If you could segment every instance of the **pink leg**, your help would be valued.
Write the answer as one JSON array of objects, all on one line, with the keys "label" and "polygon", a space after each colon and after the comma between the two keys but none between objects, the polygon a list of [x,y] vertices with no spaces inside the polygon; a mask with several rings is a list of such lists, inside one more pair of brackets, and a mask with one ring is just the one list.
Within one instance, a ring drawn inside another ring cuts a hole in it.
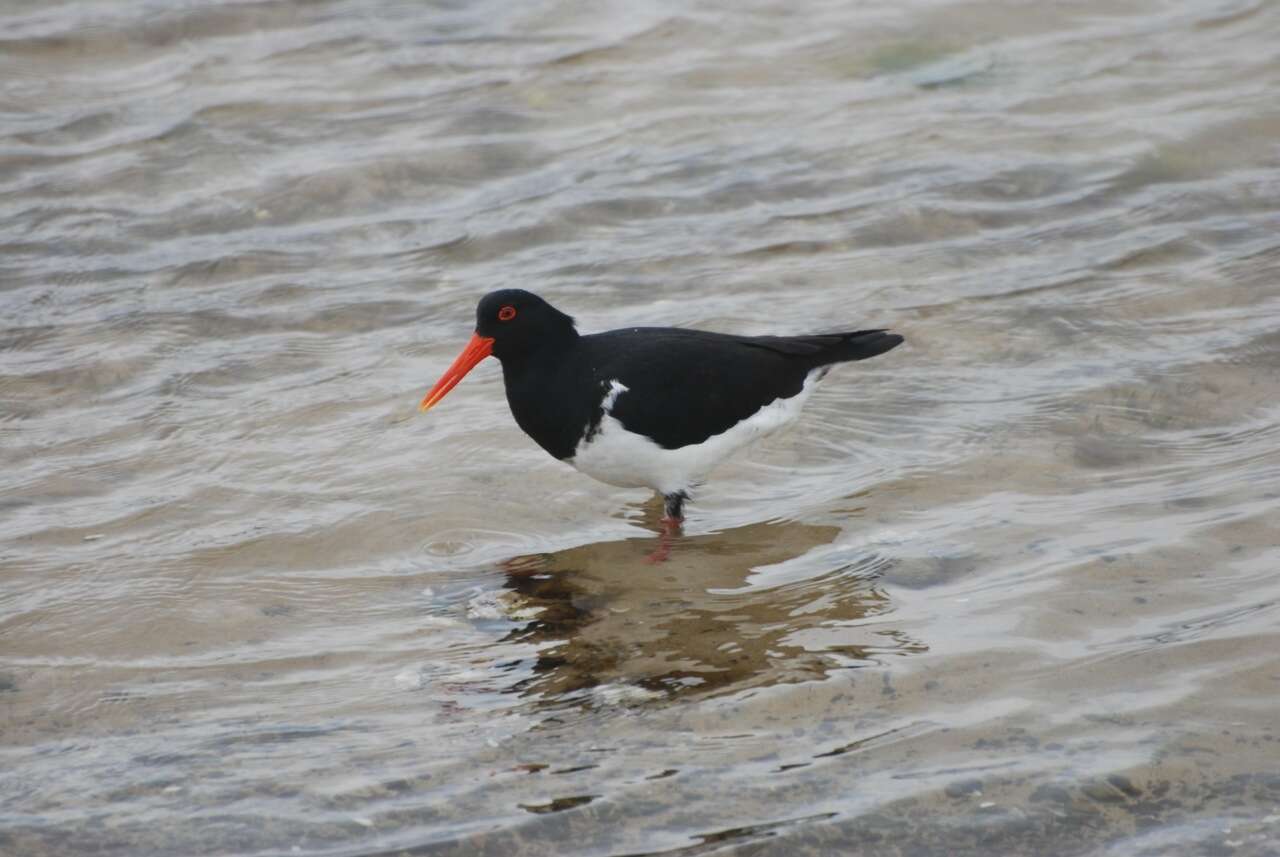
[{"label": "pink leg", "polygon": [[658,545],[652,552],[645,557],[645,562],[652,564],[664,563],[669,558],[675,538],[682,534],[682,528],[683,518],[663,517],[660,522],[663,527],[658,537]]}]

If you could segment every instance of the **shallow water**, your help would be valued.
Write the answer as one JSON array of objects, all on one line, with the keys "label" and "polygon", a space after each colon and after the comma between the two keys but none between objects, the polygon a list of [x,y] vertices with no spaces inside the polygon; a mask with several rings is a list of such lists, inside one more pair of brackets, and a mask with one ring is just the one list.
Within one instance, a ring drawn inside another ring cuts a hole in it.
[{"label": "shallow water", "polygon": [[[1268,854],[1280,851],[1280,146],[1280,6],[1262,2],[997,3],[698,3],[10,2],[0,15],[0,852],[16,855],[283,854]],[[796,427],[723,468],[697,496],[669,562],[650,566],[657,510],[645,493],[599,486],[547,457],[513,425],[491,360],[425,417],[414,406],[466,339],[479,294],[514,284],[545,294],[590,329],[661,323],[763,334],[884,324],[907,335],[906,347],[831,374]]]}]

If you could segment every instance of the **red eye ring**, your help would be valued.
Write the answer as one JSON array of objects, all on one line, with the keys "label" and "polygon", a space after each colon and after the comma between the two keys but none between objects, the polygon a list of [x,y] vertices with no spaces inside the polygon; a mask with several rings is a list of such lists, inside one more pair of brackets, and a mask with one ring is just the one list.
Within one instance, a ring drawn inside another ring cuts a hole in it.
[{"label": "red eye ring", "polygon": [[498,320],[505,322],[514,318],[517,314],[516,310],[512,305],[507,305],[500,308],[497,315]]}]

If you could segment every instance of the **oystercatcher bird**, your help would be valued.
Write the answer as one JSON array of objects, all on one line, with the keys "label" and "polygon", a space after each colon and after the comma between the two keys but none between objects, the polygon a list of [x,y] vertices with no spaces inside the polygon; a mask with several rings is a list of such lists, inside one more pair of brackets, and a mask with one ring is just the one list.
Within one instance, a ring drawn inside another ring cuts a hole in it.
[{"label": "oystercatcher bird", "polygon": [[904,342],[902,337],[882,329],[799,336],[741,336],[679,328],[628,328],[587,335],[578,334],[573,319],[533,293],[506,288],[486,295],[478,302],[475,332],[465,348],[421,402],[421,411],[432,409],[478,362],[491,355],[501,362],[508,404],[518,425],[548,453],[601,482],[624,487],[648,487],[664,495],[665,523],[678,527],[689,492],[723,459],[753,441],[794,421],[813,389],[834,364],[876,357]]}]

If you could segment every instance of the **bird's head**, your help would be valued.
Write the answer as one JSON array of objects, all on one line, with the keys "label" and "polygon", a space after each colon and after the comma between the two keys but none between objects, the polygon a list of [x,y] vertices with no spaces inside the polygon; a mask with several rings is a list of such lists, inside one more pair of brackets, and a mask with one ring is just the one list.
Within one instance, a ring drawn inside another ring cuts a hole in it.
[{"label": "bird's head", "polygon": [[477,305],[475,332],[459,356],[422,401],[420,410],[425,412],[435,405],[480,361],[491,355],[502,361],[518,361],[539,350],[565,344],[577,337],[573,319],[534,294],[520,289],[503,289],[486,294]]}]

